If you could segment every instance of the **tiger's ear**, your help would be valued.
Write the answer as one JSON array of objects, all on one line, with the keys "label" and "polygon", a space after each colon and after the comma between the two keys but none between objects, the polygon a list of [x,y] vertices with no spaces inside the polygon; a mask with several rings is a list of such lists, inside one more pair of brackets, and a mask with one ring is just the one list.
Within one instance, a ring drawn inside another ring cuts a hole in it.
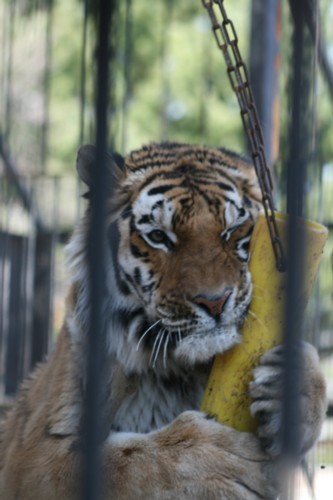
[{"label": "tiger's ear", "polygon": [[[78,174],[80,178],[89,188],[91,191],[93,182],[93,172],[96,167],[96,160],[97,156],[96,151],[96,147],[91,145],[84,145],[79,148],[77,156],[77,163],[76,165]],[[124,174],[124,158],[118,153],[106,153],[106,164],[107,168],[108,184],[112,186],[119,181]]]}]

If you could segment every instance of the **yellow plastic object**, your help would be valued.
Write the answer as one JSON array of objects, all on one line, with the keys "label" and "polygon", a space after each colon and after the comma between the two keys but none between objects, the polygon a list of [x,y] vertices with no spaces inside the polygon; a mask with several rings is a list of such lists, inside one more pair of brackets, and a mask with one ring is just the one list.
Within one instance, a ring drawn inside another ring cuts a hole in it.
[{"label": "yellow plastic object", "polygon": [[[263,353],[281,342],[284,312],[285,274],[277,271],[268,229],[264,214],[260,214],[252,235],[250,247],[251,257],[249,265],[253,282],[253,297],[249,312],[242,328],[242,342],[224,354],[216,356],[204,395],[201,407],[203,411],[215,416],[217,420],[238,430],[252,432],[256,427],[256,422],[251,416],[249,411],[250,399],[248,395],[248,385],[252,378],[252,369],[257,363]],[[305,306],[311,291],[328,233],[325,227],[317,223],[306,220],[301,220],[305,225],[305,240],[306,252],[304,288],[300,294],[300,298]],[[276,211],[275,215],[282,241],[285,242],[286,215]]]}]

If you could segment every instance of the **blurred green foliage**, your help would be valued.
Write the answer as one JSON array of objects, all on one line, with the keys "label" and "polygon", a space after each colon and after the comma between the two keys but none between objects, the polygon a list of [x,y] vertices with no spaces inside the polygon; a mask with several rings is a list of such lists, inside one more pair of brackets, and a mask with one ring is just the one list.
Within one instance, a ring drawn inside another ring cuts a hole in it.
[{"label": "blurred green foliage", "polygon": [[[244,151],[245,147],[237,103],[231,92],[222,57],[217,49],[206,14],[200,1],[194,2],[183,1],[147,2],[143,0],[133,0],[132,5],[132,21],[130,31],[130,47],[128,53],[125,38],[126,2],[120,2],[114,26],[110,116],[110,142],[114,148],[122,152],[139,147],[144,143],[155,140],[166,139],[222,145]],[[76,1],[59,0],[55,3],[53,19],[53,43],[50,112],[50,152],[49,167],[51,172],[65,172],[74,158],[79,138],[79,112],[80,70],[83,14],[81,3]],[[84,141],[93,141],[93,91],[95,86],[94,55],[95,51],[94,20],[90,19],[88,27],[88,39],[86,59],[87,68]],[[241,32],[241,49],[247,54],[249,10],[250,0],[235,0],[230,5],[230,13]],[[124,64],[129,56],[129,81],[125,79]],[[124,116],[124,104],[127,110]]]}]

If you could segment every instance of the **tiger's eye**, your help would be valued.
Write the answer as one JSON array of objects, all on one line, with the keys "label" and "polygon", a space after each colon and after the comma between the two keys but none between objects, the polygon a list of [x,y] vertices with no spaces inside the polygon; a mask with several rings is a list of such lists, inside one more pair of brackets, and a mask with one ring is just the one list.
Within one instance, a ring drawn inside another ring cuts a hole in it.
[{"label": "tiger's eye", "polygon": [[165,243],[168,241],[168,237],[167,236],[163,231],[159,230],[152,230],[148,235],[149,239],[154,243],[158,244],[161,243]]}]

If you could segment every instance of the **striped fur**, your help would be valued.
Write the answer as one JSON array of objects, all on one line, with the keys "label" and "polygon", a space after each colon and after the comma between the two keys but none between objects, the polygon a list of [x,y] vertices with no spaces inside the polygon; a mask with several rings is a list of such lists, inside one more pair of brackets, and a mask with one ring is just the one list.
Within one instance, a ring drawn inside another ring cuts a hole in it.
[{"label": "striped fur", "polygon": [[[105,499],[268,499],[274,497],[274,488],[270,476],[271,463],[254,436],[237,432],[217,423],[196,411],[199,407],[213,356],[228,349],[241,340],[239,328],[244,320],[251,299],[252,287],[248,266],[250,236],[260,205],[260,196],[253,168],[248,162],[232,152],[200,146],[163,142],[144,147],[123,158],[114,154],[107,156],[109,178],[105,238],[106,260],[103,308],[107,348],[100,366],[104,379],[101,414],[103,441],[102,452]],[[79,494],[82,433],[82,414],[84,405],[89,298],[87,247],[90,206],[77,227],[67,249],[68,266],[71,275],[64,324],[54,352],[25,384],[0,436],[0,498],[30,500],[77,499]],[[79,150],[77,169],[82,179],[89,187],[88,200],[97,196],[93,188],[94,148],[86,146]],[[314,356],[309,355],[309,385],[317,381],[309,399],[311,408],[324,408],[323,385]],[[252,384],[252,391],[261,395],[261,378],[265,387],[272,368],[265,366]],[[318,432],[312,410],[307,436],[307,446],[311,445]],[[271,400],[264,395],[265,410],[270,414]]]},{"label": "striped fur", "polygon": [[[150,145],[132,153],[125,160],[122,173],[118,173],[117,183],[109,213],[108,242],[108,276],[106,286],[110,292],[106,298],[109,320],[112,324],[108,338],[110,353],[118,358],[127,372],[146,371],[157,368],[166,374],[178,370],[180,366],[209,361],[215,353],[224,351],[240,340],[238,329],[244,318],[251,298],[251,279],[247,268],[249,240],[259,206],[259,196],[257,184],[252,166],[233,153],[203,147],[164,143]],[[68,248],[68,255],[74,283],[87,277],[84,242],[88,222],[86,217],[79,226]],[[231,291],[223,312],[218,318],[210,316],[202,305],[198,305],[193,299],[198,296],[218,297],[227,289]],[[77,308],[86,312],[88,295],[86,282],[83,287],[85,291],[78,301]]]}]

